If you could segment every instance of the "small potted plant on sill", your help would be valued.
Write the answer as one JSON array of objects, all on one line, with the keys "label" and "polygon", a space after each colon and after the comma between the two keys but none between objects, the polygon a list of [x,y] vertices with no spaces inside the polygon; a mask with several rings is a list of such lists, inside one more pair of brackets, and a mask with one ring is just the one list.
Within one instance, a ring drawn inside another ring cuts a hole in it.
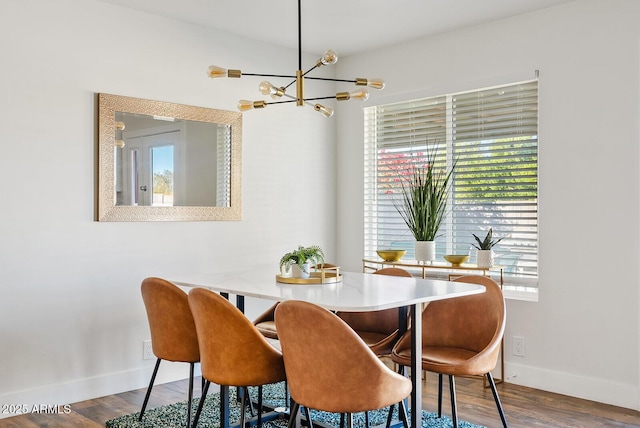
[{"label": "small potted plant on sill", "polygon": [[478,244],[471,244],[478,250],[477,253],[476,263],[478,267],[485,268],[489,268],[493,266],[494,262],[493,247],[500,242],[504,238],[493,239],[493,235],[492,228],[490,228],[485,237],[482,241],[478,236],[472,233],[473,236]]},{"label": "small potted plant on sill", "polygon": [[314,245],[307,247],[299,246],[296,250],[287,253],[280,259],[280,268],[282,273],[287,272],[291,269],[294,278],[308,278],[310,275],[310,266],[313,265],[324,264],[324,253],[321,247]]}]

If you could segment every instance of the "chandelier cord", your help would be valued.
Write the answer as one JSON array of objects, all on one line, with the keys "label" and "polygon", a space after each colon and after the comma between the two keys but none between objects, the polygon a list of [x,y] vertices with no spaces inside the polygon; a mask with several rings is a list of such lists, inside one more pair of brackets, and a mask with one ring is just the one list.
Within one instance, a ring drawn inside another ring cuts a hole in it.
[{"label": "chandelier cord", "polygon": [[302,40],[301,19],[301,0],[298,0],[298,70],[302,70]]}]

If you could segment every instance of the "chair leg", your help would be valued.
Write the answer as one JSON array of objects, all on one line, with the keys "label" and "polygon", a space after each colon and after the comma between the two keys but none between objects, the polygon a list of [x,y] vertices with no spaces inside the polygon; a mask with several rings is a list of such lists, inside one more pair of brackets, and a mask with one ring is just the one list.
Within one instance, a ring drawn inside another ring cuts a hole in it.
[{"label": "chair leg", "polygon": [[204,405],[205,400],[210,384],[211,383],[207,380],[205,383],[204,389],[201,398],[192,424],[192,428],[196,428],[202,410]]},{"label": "chair leg", "polygon": [[369,428],[370,424],[369,423],[369,415],[368,411],[363,412],[365,413],[365,426],[368,428]]},{"label": "chair leg", "polygon": [[[393,403],[389,408],[389,410],[387,418],[386,428],[390,428],[393,414],[395,407],[395,406]],[[342,413],[341,416],[341,421],[340,428],[342,428],[343,424],[342,423]]]},{"label": "chair leg", "polygon": [[499,398],[495,383],[491,374],[492,373],[487,373],[486,375],[494,397],[495,402],[499,412],[502,423],[504,428],[508,427],[506,419],[501,402]]},{"label": "chair leg", "polygon": [[293,428],[295,425],[295,421],[300,407],[298,403],[294,401],[292,401],[290,408],[290,416],[287,428]]},{"label": "chair leg", "polygon": [[138,420],[138,421],[142,421],[142,420],[150,395],[156,376],[158,370],[160,365],[161,360],[162,359],[158,358],[157,359],[150,381],[145,397],[140,413]]},{"label": "chair leg", "polygon": [[451,400],[452,418],[453,424],[453,428],[458,428],[457,407],[455,388],[455,382],[454,377],[453,375],[449,375],[449,380]]},{"label": "chair leg", "polygon": [[[249,410],[251,417],[255,417],[255,413],[253,403],[251,399],[250,398],[247,402],[245,399],[245,403],[248,403]],[[249,394],[249,387],[242,387],[242,394],[250,395]]]},{"label": "chair leg", "polygon": [[191,424],[191,412],[193,393],[194,373],[194,369],[195,363],[191,361],[190,366],[189,387],[188,394],[187,413],[187,417],[186,428],[189,428]]},{"label": "chair leg", "polygon": [[246,413],[246,400],[248,393],[248,388],[244,387],[243,390],[241,397],[240,414],[240,428],[244,428],[246,427],[245,423]]},{"label": "chair leg", "polygon": [[347,423],[347,428],[353,428],[353,414],[351,413],[347,413],[346,417]]},{"label": "chair leg", "polygon": [[438,403],[438,418],[441,418],[442,414],[442,405],[443,385],[443,374],[438,374]]},{"label": "chair leg", "polygon": [[403,423],[404,428],[409,428],[409,424],[407,412],[405,404],[404,400],[399,402],[399,416],[400,418]]},{"label": "chair leg", "polygon": [[[310,413],[310,409],[306,407],[303,407],[306,414],[306,416],[309,428],[313,428],[313,424]],[[349,428],[351,428],[350,425]]]},{"label": "chair leg", "polygon": [[258,427],[262,427],[262,422],[263,402],[263,386],[261,385],[259,386],[258,387],[258,407],[257,412],[258,410],[257,421]]}]

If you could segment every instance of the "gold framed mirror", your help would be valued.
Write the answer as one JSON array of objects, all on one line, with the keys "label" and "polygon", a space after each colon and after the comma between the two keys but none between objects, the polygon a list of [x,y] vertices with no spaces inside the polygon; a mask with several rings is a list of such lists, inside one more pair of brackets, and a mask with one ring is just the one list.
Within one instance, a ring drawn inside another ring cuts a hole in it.
[{"label": "gold framed mirror", "polygon": [[101,93],[97,95],[98,115],[98,168],[96,217],[98,221],[194,221],[241,220],[242,212],[241,189],[241,138],[242,118],[241,113]]}]

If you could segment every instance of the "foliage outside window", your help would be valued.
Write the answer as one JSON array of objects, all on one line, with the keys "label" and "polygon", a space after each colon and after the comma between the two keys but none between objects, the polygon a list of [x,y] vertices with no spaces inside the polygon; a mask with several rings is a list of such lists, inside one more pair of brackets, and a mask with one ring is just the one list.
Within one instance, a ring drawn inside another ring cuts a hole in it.
[{"label": "foliage outside window", "polygon": [[538,274],[537,196],[538,80],[472,91],[365,108],[365,257],[375,257],[375,250],[384,248],[407,249],[406,259],[413,259],[414,239],[394,206],[401,196],[401,178],[423,163],[427,154],[437,148],[436,168],[449,168],[457,160],[447,213],[436,238],[438,261],[444,254],[469,253],[475,241],[472,234],[485,236],[491,227],[495,238],[504,238],[494,249],[497,263],[505,268],[505,276],[512,282],[534,282]]}]

